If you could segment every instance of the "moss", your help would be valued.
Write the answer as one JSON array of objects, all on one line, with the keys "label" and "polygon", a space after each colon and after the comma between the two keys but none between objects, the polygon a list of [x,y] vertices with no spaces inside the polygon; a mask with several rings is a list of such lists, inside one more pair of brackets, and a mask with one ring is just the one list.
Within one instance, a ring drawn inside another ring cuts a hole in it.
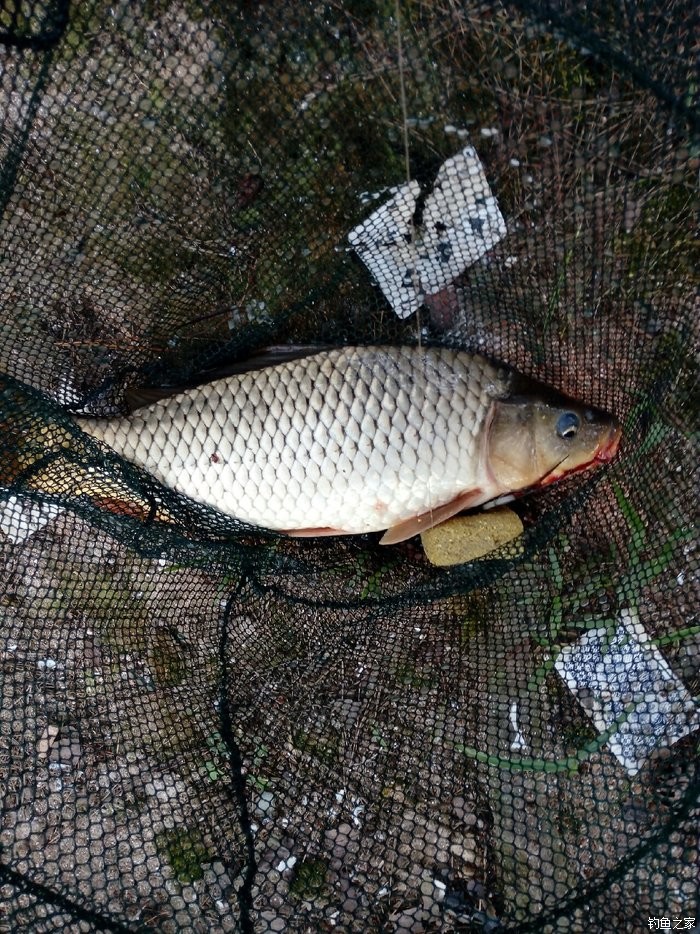
[{"label": "moss", "polygon": [[319,858],[310,858],[304,860],[297,865],[293,878],[290,883],[289,892],[292,899],[296,901],[313,901],[326,900],[330,893],[328,882],[328,867],[326,862]]},{"label": "moss", "polygon": [[147,658],[148,664],[157,685],[170,686],[176,686],[184,683],[190,672],[190,666],[187,658],[183,652],[183,647],[175,632],[161,628],[153,632],[148,641]]},{"label": "moss", "polygon": [[479,636],[482,631],[482,625],[479,620],[469,617],[465,617],[460,624],[459,638],[460,646],[465,649],[473,644],[475,639]]},{"label": "moss", "polygon": [[203,763],[203,767],[207,777],[211,782],[228,779],[230,772],[230,752],[220,733],[216,731],[206,738],[207,751]]},{"label": "moss", "polygon": [[560,726],[560,735],[565,751],[569,754],[574,754],[596,740],[598,735],[590,722],[581,720],[570,721]]},{"label": "moss", "polygon": [[[274,98],[261,120],[253,102],[268,92],[257,79],[229,97],[229,113],[223,127],[230,146],[240,148],[244,139],[257,154],[259,162],[252,167],[262,187],[254,202],[233,213],[233,240],[242,239],[245,245],[236,264],[229,264],[228,281],[233,302],[265,301],[266,314],[274,321],[307,296],[310,282],[321,290],[352,275],[355,270],[346,255],[335,250],[366,211],[358,198],[360,190],[374,190],[390,179],[400,180],[402,171],[400,146],[388,143],[384,132],[373,116],[374,102],[359,82],[330,93],[322,92],[310,106],[311,119],[288,113],[286,100],[276,108]],[[302,102],[314,85],[301,83],[294,96]],[[279,216],[289,217],[290,224],[279,225]],[[283,135],[279,127],[286,124]]]},{"label": "moss", "polygon": [[203,865],[211,861],[213,857],[208,850],[201,832],[195,829],[182,828],[159,834],[156,838],[156,844],[159,851],[164,852],[177,880],[184,884],[189,884],[202,878],[204,873]]},{"label": "moss", "polygon": [[395,675],[398,683],[419,691],[423,690],[425,691],[438,687],[439,681],[436,673],[418,669],[415,665],[407,663],[396,666]]},{"label": "moss", "polygon": [[383,596],[385,592],[384,583],[389,584],[393,578],[392,572],[400,562],[398,560],[385,562],[375,553],[364,551],[355,556],[352,569],[348,575],[348,568],[339,568],[337,572],[339,579],[343,580],[351,589],[353,593],[357,593],[360,600],[374,599]]},{"label": "moss", "polygon": [[315,731],[298,728],[292,731],[292,744],[299,751],[312,757],[327,766],[333,766],[338,762],[341,751],[341,738],[338,732],[327,725],[319,724],[319,728]]},{"label": "moss", "polygon": [[[643,179],[635,182],[629,198],[641,206],[639,219],[630,230],[621,232],[614,242],[615,260],[619,273],[614,284],[614,295],[618,302],[630,301],[639,307],[643,295],[642,313],[645,308],[650,316],[655,307],[661,309],[669,306],[669,296],[678,296],[679,285],[690,281],[700,262],[700,248],[690,232],[694,230],[696,207],[693,199],[692,178],[672,185],[663,179]],[[661,342],[674,339],[667,331],[657,342],[657,349],[661,347]],[[685,301],[692,302],[691,291],[689,287]],[[686,354],[675,359],[681,360]]]}]

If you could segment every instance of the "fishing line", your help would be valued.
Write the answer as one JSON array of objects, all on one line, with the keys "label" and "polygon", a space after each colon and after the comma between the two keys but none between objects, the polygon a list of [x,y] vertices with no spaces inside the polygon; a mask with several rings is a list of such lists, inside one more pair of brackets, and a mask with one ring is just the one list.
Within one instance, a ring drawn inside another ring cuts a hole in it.
[{"label": "fishing line", "polygon": [[[401,0],[395,0],[395,10],[397,45],[397,55],[400,98],[402,117],[402,130],[406,178],[406,182],[410,194],[411,175],[406,86],[405,76],[401,12]],[[416,327],[417,345],[420,350],[422,346],[422,326],[419,306],[416,310]],[[414,223],[414,216],[412,213],[410,224],[413,228],[410,244],[411,253],[415,255],[418,232]],[[428,475],[427,483],[428,505],[431,517],[433,513],[430,475]],[[417,265],[414,261],[412,275],[416,286],[421,290],[421,283],[415,281]],[[422,415],[425,416],[425,405],[427,400],[424,392],[422,403]]]},{"label": "fishing line", "polygon": [[407,103],[405,83],[402,34],[400,0],[395,0],[395,15],[397,27],[397,51],[400,94],[403,122],[403,134],[406,180],[409,185],[411,180],[410,169],[410,157],[408,133],[407,112]]},{"label": "fishing line", "polygon": [[[412,180],[410,165],[410,151],[408,125],[407,100],[405,77],[401,13],[401,0],[395,0],[395,10],[397,41],[397,54],[399,81],[400,99],[402,115],[402,134],[403,138],[406,181],[410,194],[410,185]],[[417,231],[415,227],[413,213],[409,224],[414,228],[411,236],[410,247],[410,252],[415,255],[415,246],[417,238]],[[421,348],[421,328],[420,307],[416,311],[417,346]],[[416,270],[416,264],[414,263],[412,273],[414,283],[420,290],[420,282],[415,282]]]},{"label": "fishing line", "polygon": [[[411,172],[411,152],[408,140],[408,102],[406,96],[406,77],[404,65],[403,44],[403,37],[401,23],[401,0],[396,0],[395,6],[396,24],[396,53],[399,69],[399,96],[401,103],[401,111],[404,161],[406,170],[406,184],[408,188],[410,198]],[[413,268],[411,272],[414,287],[420,289],[421,285],[416,280],[416,239],[417,233],[413,212],[409,224],[412,229],[409,248],[413,262]],[[416,308],[416,334],[419,348],[421,345],[421,329],[420,308]]]}]

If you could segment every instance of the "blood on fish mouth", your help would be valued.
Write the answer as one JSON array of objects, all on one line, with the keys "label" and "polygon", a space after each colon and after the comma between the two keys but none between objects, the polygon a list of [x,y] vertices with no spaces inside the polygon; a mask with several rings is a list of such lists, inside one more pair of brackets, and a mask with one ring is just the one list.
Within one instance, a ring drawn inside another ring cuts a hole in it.
[{"label": "blood on fish mouth", "polygon": [[613,459],[617,452],[622,434],[621,428],[616,422],[612,428],[608,440],[596,453],[594,460],[596,462],[608,462]]},{"label": "blood on fish mouth", "polygon": [[536,484],[535,488],[547,486],[563,477],[582,472],[590,468],[593,464],[610,462],[616,456],[622,433],[620,425],[616,423],[611,428],[607,440],[600,445],[590,460],[573,468],[559,469],[565,461],[555,467],[550,473],[546,475]]}]

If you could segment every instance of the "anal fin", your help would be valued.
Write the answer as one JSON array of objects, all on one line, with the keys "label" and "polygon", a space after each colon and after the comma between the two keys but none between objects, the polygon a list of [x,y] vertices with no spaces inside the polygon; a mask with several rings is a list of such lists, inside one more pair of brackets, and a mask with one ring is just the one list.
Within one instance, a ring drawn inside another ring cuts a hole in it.
[{"label": "anal fin", "polygon": [[348,533],[341,530],[324,527],[318,528],[297,529],[287,530],[283,532],[290,537],[304,538],[336,536],[347,535]]},{"label": "anal fin", "polygon": [[154,519],[161,522],[172,523],[176,521],[168,512],[158,507],[154,507],[149,503],[133,499],[129,500],[115,496],[104,495],[91,498],[93,504],[99,508],[116,515],[132,517],[142,521]]},{"label": "anal fin", "polygon": [[380,540],[379,544],[384,545],[395,544],[406,540],[445,521],[463,510],[479,505],[483,502],[485,498],[483,489],[477,488],[461,494],[453,500],[424,513],[410,518],[388,529]]}]

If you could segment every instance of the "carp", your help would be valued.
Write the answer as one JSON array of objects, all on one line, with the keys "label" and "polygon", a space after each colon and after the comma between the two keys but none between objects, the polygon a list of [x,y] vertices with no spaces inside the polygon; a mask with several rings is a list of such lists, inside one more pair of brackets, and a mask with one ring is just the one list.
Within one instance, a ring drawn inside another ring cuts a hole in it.
[{"label": "carp", "polygon": [[141,406],[127,416],[109,419],[77,418],[84,431],[173,490],[250,524],[299,536],[355,534],[383,531],[382,544],[400,542],[466,509],[549,484],[569,474],[612,459],[620,441],[620,424],[610,413],[576,401],[483,356],[441,347],[348,346],[307,353],[289,351],[289,358],[266,366],[260,357],[254,370],[235,373]]}]

